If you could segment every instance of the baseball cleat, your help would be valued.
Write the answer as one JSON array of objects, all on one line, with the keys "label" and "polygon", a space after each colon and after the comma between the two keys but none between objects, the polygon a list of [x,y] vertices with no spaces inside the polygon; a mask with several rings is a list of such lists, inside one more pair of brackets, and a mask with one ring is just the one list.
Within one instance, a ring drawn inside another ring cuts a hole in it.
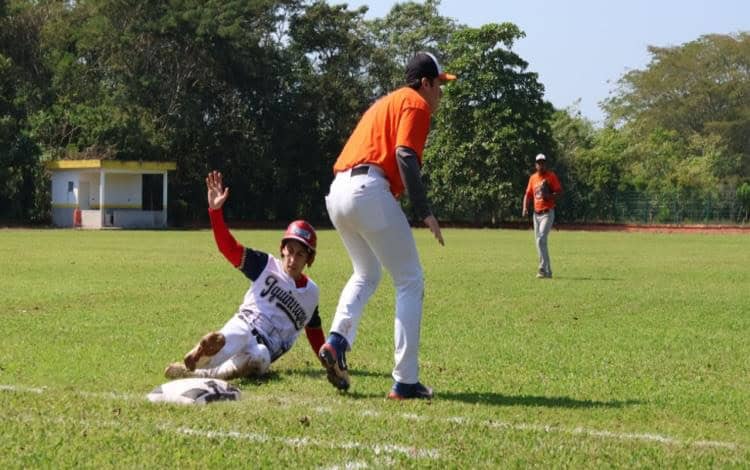
[{"label": "baseball cleat", "polygon": [[326,369],[328,381],[336,388],[340,390],[345,391],[350,387],[350,382],[347,365],[345,359],[345,354],[342,350],[339,354],[332,344],[326,343],[319,349],[319,357],[321,361]]},{"label": "baseball cleat", "polygon": [[406,384],[398,382],[395,382],[387,397],[388,398],[393,400],[418,399],[432,399],[434,395],[432,388],[425,386],[419,382],[412,384]]},{"label": "baseball cleat", "polygon": [[167,366],[164,372],[165,377],[170,379],[174,379],[187,378],[192,377],[192,372],[187,369],[183,363],[176,362]]},{"label": "baseball cleat", "polygon": [[187,369],[192,371],[207,364],[210,357],[218,353],[224,346],[226,341],[224,335],[219,332],[212,332],[205,335],[201,340],[184,358],[184,364]]}]

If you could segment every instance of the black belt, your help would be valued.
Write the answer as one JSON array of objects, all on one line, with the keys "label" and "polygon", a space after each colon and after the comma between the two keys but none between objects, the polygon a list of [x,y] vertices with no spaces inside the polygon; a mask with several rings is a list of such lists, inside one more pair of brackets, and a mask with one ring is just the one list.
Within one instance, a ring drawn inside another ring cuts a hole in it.
[{"label": "black belt", "polygon": [[258,332],[257,329],[253,328],[251,332],[251,333],[256,339],[258,343],[263,345],[267,347],[270,352],[270,348],[267,341],[265,337]]},{"label": "black belt", "polygon": [[[269,347],[268,343],[266,339],[256,328],[252,328],[251,333],[256,339],[259,344],[263,344],[267,347]],[[241,311],[237,314],[250,326],[252,326],[252,321],[249,315],[253,312],[247,311]]]},{"label": "black belt", "polygon": [[272,349],[267,340],[257,329],[253,328],[251,332],[254,336],[259,344],[264,345],[268,349],[270,356],[271,362],[273,363],[287,351],[287,349],[281,348],[276,350]]},{"label": "black belt", "polygon": [[368,174],[370,167],[367,165],[361,165],[351,169],[350,174],[353,178],[353,176],[364,175]]},{"label": "black belt", "polygon": [[548,213],[551,209],[543,209],[545,210],[535,211],[535,214],[539,215]]}]

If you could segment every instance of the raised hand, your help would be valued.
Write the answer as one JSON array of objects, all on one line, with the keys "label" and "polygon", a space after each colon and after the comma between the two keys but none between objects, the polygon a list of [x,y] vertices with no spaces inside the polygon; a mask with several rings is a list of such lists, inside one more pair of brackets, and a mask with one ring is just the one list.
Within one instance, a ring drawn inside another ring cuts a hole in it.
[{"label": "raised hand", "polygon": [[211,209],[220,209],[228,198],[229,192],[229,187],[224,188],[223,185],[222,174],[216,170],[210,172],[206,178],[208,205]]}]

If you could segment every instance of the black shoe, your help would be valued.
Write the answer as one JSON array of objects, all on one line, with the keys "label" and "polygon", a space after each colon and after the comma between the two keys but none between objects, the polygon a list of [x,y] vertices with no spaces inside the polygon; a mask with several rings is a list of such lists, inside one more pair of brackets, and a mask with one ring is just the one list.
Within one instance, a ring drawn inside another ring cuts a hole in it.
[{"label": "black shoe", "polygon": [[395,382],[391,390],[388,395],[389,399],[397,400],[412,399],[432,399],[434,395],[433,390],[430,388],[425,386],[419,382],[415,384],[406,384],[398,382]]},{"label": "black shoe", "polygon": [[344,351],[337,351],[335,347],[327,341],[320,349],[318,354],[327,371],[327,378],[330,383],[339,390],[346,391],[350,385],[350,381],[348,373],[348,369],[346,364]]}]

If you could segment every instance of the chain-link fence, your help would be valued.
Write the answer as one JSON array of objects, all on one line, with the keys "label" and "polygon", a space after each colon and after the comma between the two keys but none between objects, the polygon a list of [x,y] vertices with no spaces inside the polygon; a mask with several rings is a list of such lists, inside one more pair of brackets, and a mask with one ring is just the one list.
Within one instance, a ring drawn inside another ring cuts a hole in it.
[{"label": "chain-link fence", "polygon": [[750,224],[748,209],[737,197],[726,195],[721,197],[689,198],[667,195],[653,196],[638,192],[630,191],[612,194],[609,200],[599,204],[597,210],[588,210],[574,218],[587,222],[633,223],[644,224]]}]

